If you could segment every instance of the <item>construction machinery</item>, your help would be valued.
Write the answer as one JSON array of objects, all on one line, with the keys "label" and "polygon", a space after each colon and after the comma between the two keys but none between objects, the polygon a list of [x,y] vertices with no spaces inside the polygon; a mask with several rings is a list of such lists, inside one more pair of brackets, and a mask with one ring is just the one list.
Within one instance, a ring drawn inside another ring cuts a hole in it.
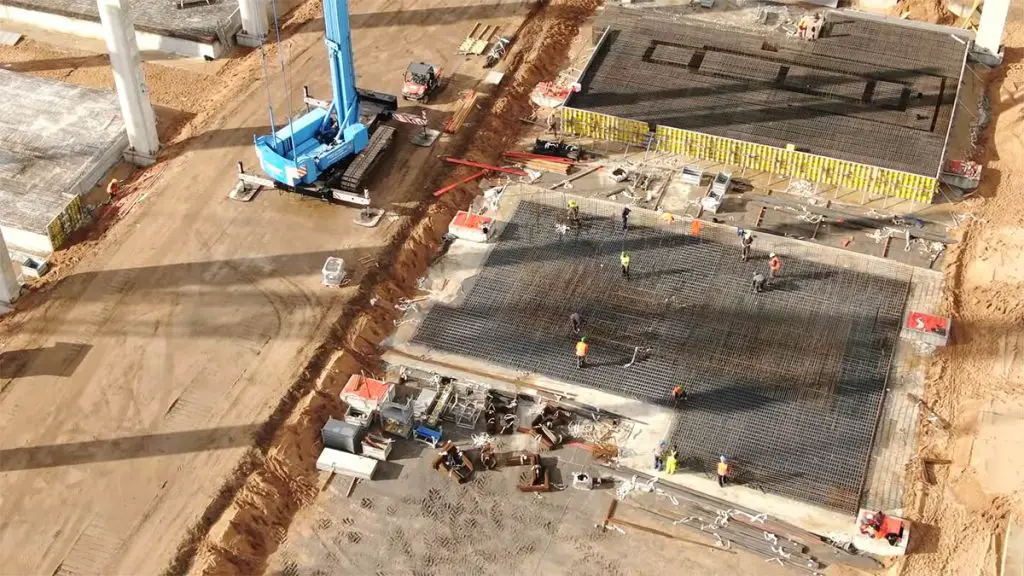
[{"label": "construction machinery", "polygon": [[[382,124],[397,107],[397,99],[392,95],[357,89],[355,85],[348,10],[348,0],[323,0],[325,32],[333,100],[328,102],[310,97],[308,89],[304,88],[306,112],[272,133],[254,138],[256,151],[262,170],[269,178],[246,174],[239,163],[239,183],[243,191],[252,187],[277,187],[330,201],[337,201],[366,206],[370,200],[362,186],[372,169],[392,142],[396,129]],[[276,128],[271,107],[271,125]]]},{"label": "construction machinery", "polygon": [[409,65],[404,75],[404,82],[402,90],[402,97],[406,100],[416,101],[424,104],[428,103],[433,94],[441,89],[443,70],[437,66],[423,62],[414,62]]},{"label": "construction machinery", "polygon": [[[902,555],[906,553],[910,530],[909,521],[877,511],[861,509],[857,517],[857,526],[860,537],[853,540],[857,548],[870,553],[886,556]],[[879,546],[874,543],[884,540],[889,546]]]},{"label": "construction machinery", "polygon": [[460,484],[466,482],[474,472],[474,467],[472,462],[466,453],[449,440],[442,448],[440,453],[435,457],[432,466],[435,470],[446,472]]}]

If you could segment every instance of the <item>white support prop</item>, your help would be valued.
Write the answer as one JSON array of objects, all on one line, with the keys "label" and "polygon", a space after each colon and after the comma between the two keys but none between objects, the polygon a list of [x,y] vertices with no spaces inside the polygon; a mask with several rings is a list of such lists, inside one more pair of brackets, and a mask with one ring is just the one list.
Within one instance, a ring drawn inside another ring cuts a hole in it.
[{"label": "white support prop", "polygon": [[10,305],[16,300],[20,293],[20,284],[3,237],[2,232],[0,232],[0,314],[4,313]]},{"label": "white support prop", "polygon": [[129,149],[125,154],[126,159],[139,166],[154,164],[159,146],[155,116],[146,86],[132,18],[125,8],[124,0],[97,0],[100,19],[111,62],[121,110],[129,141]]},{"label": "white support prop", "polygon": [[242,46],[253,47],[259,46],[266,37],[268,30],[267,0],[238,0],[242,29],[236,36],[237,43]]},{"label": "white support prop", "polygon": [[1001,61],[1002,55],[1000,51],[1003,33],[1011,0],[986,0],[983,5],[975,41],[976,51],[987,57]]}]

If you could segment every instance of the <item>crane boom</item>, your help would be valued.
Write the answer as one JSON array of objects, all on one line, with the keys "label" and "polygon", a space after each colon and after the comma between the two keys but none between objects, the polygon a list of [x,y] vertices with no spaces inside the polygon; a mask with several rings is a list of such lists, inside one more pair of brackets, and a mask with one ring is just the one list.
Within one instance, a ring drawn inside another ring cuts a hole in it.
[{"label": "crane boom", "polygon": [[333,105],[343,131],[347,127],[358,121],[358,102],[355,87],[355,75],[352,61],[351,40],[347,0],[325,0],[324,5],[325,27],[325,42],[327,47],[333,94]]}]

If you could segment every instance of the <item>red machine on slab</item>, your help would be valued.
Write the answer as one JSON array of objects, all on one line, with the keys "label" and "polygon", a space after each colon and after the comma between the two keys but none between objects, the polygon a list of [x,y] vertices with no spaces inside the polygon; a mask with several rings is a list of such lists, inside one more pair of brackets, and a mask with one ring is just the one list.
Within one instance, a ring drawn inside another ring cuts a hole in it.
[{"label": "red machine on slab", "polygon": [[857,519],[857,525],[859,533],[874,540],[883,540],[891,546],[890,554],[899,555],[905,553],[909,534],[909,523],[903,519],[885,514],[880,511],[873,511],[860,509]]}]

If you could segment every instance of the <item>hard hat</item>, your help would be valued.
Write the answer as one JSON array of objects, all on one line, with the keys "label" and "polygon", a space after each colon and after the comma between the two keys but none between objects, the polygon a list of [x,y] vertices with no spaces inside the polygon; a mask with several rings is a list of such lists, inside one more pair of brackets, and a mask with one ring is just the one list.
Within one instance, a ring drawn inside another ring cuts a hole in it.
[{"label": "hard hat", "polygon": [[772,252],[769,254],[769,258],[773,258],[777,256],[776,255],[774,252]]},{"label": "hard hat", "polygon": [[586,342],[587,340],[588,339],[584,336],[585,337],[581,337],[580,342]]},{"label": "hard hat", "polygon": [[726,462],[726,458],[723,454],[721,457],[720,455],[720,461],[722,462]]}]

